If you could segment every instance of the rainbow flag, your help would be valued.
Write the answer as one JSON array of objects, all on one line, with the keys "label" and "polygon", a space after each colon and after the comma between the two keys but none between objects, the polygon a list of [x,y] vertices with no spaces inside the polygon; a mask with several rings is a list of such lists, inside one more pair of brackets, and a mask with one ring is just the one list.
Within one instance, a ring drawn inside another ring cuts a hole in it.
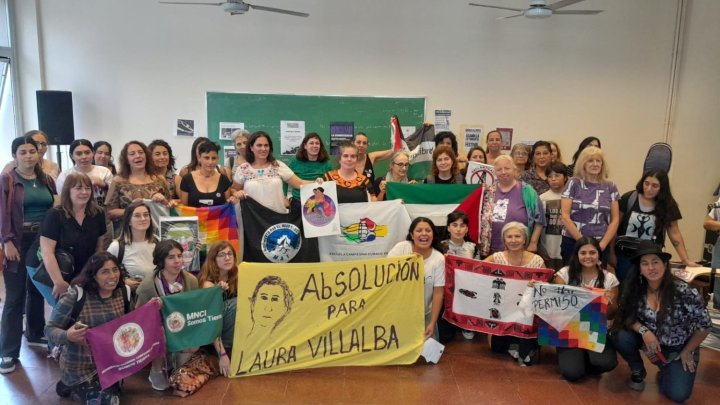
[{"label": "rainbow flag", "polygon": [[197,208],[181,205],[175,206],[173,216],[198,216],[199,238],[199,242],[202,247],[201,254],[203,261],[207,250],[207,246],[217,241],[224,240],[228,241],[239,255],[239,244],[237,216],[234,204],[230,203],[216,206]]},{"label": "rainbow flag", "polygon": [[538,317],[539,321],[538,330],[538,341],[540,345],[571,348],[581,348],[600,353],[604,350],[607,339],[607,300],[605,296],[601,294],[583,307],[571,319],[564,328],[558,330],[551,325],[540,316]]}]

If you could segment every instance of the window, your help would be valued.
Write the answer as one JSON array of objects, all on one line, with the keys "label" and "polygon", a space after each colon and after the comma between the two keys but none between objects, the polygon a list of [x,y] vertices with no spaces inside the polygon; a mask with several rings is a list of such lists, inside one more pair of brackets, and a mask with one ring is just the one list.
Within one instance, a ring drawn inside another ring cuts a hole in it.
[{"label": "window", "polygon": [[[13,61],[14,54],[12,46],[11,15],[9,8],[8,0],[0,0],[0,133],[3,139],[13,138],[19,135],[18,120],[18,115],[16,109],[16,92],[14,87],[15,73]],[[10,146],[9,142],[0,142],[0,162],[5,162],[11,155]]]}]

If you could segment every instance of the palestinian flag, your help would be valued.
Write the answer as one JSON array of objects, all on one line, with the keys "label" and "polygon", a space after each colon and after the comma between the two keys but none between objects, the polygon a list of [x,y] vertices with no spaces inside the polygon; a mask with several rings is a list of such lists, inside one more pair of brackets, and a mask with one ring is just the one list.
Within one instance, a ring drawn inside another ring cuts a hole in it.
[{"label": "palestinian flag", "polygon": [[397,116],[391,116],[391,144],[394,151],[404,150],[408,152],[410,156],[410,167],[408,173],[408,178],[413,179],[422,179],[426,177],[429,172],[432,158],[432,154],[435,146],[434,140],[435,134],[434,125],[430,124],[424,124],[413,133],[406,138],[402,133],[401,127]]}]

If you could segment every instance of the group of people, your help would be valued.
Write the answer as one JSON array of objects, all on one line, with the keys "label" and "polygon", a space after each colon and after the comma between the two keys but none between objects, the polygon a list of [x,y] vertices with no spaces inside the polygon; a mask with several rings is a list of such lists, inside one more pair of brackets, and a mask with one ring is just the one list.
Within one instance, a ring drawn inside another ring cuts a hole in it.
[{"label": "group of people", "polygon": [[[662,250],[666,233],[686,266],[698,266],[688,256],[677,222],[681,217],[665,171],[644,172],[635,189],[621,195],[611,181],[599,138],[583,139],[570,165],[563,164],[559,146],[550,140],[515,146],[509,155],[503,154],[501,133],[493,130],[486,135],[486,149],[478,145],[459,157],[456,136],[448,131],[437,133],[430,172],[424,179],[409,179],[410,155],[404,151],[368,151],[368,135],[361,133],[337,148],[337,163],[332,163],[319,133],[305,135],[295,157],[287,165],[274,157],[271,137],[265,132],[233,132],[236,155],[219,165],[219,145],[204,137],[194,140],[190,163],[177,172],[172,148],[164,140],[127,142],[113,163],[111,144],[78,139],[69,146],[73,166],[60,173],[56,165],[44,158],[49,138],[40,131],[32,131],[12,142],[12,158],[0,178],[0,229],[7,264],[3,274],[6,290],[0,337],[1,373],[13,372],[18,361],[23,328],[28,345],[66,347],[60,358],[63,375],[57,394],[112,401],[118,390],[100,391],[91,355],[84,343],[84,331],[115,318],[160,296],[217,285],[224,288],[227,314],[235,313],[238,254],[226,241],[211,246],[198,278],[183,270],[182,246],[173,240],[157,241],[145,198],[166,205],[213,206],[250,198],[279,213],[300,212],[299,188],[305,184],[335,181],[339,204],[385,200],[387,183],[462,184],[469,161],[495,166],[490,237],[476,244],[468,239],[468,216],[459,210],[448,215],[446,226],[438,226],[425,217],[414,218],[405,241],[398,243],[388,255],[418,254],[425,260],[425,336],[443,339],[442,303],[445,280],[445,253],[514,266],[556,269],[555,283],[605,289],[613,332],[603,354],[579,349],[557,349],[562,376],[574,382],[587,374],[610,371],[617,365],[617,352],[626,359],[632,371],[630,386],[642,390],[646,373],[639,353],[641,349],[661,359],[661,391],[678,402],[690,396],[699,355],[698,346],[711,327],[702,297],[670,274],[669,255]],[[511,355],[520,365],[530,365],[538,343],[533,339],[493,336],[491,350]],[[168,389],[167,370],[182,363],[192,353],[176,353],[172,363],[163,358],[153,362],[149,378],[153,389]],[[229,373],[229,352],[232,341],[232,327],[229,323],[213,345],[224,373]],[[79,292],[77,285],[88,295],[78,318],[72,316]],[[374,165],[380,160],[390,161],[387,173],[378,177]],[[50,321],[44,322],[44,300],[54,307]],[[472,331],[463,331],[465,338],[473,339]]]}]

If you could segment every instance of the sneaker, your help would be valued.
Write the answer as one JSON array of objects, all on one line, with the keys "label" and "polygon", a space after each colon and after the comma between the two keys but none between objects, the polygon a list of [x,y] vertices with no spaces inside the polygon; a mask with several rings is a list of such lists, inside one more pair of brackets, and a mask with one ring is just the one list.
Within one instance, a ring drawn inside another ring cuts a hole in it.
[{"label": "sneaker", "polygon": [[48,340],[43,335],[42,337],[33,339],[28,337],[26,337],[27,342],[27,346],[40,347],[47,349],[48,347]]},{"label": "sneaker", "polygon": [[509,346],[508,353],[513,359],[519,359],[519,346],[516,344],[512,344]]},{"label": "sneaker", "polygon": [[467,331],[463,330],[462,333],[463,337],[467,340],[471,340],[474,338],[475,334],[473,331]]},{"label": "sneaker", "polygon": [[58,381],[56,385],[56,392],[59,397],[61,397],[65,398],[69,397],[72,393],[71,389],[61,381]]},{"label": "sneaker", "polygon": [[645,387],[645,382],[646,372],[643,368],[642,370],[634,370],[632,371],[630,380],[628,382],[628,386],[632,389],[638,391],[642,391]]},{"label": "sneaker", "polygon": [[169,382],[164,371],[163,370],[155,371],[151,370],[148,379],[151,383],[152,389],[159,391],[166,391],[169,387]]},{"label": "sneaker", "polygon": [[10,357],[2,357],[2,361],[0,363],[0,373],[3,374],[11,373],[11,372],[15,371],[16,365],[16,361],[14,358]]}]

